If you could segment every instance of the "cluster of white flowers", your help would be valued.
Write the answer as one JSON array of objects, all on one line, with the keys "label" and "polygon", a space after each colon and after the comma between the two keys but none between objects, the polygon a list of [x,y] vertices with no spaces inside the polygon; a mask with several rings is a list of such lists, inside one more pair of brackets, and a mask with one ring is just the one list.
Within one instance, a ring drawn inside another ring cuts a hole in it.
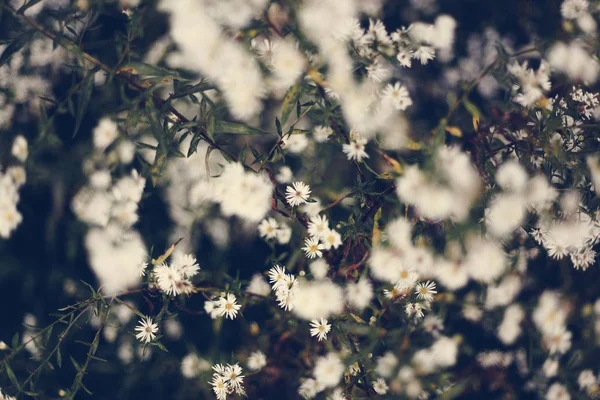
[{"label": "cluster of white flowers", "polygon": [[19,190],[26,181],[26,173],[24,168],[21,164],[26,162],[28,155],[28,143],[24,136],[18,135],[14,139],[11,151],[12,155],[17,159],[18,164],[7,167],[4,173],[0,170],[0,237],[6,239],[10,237],[12,233],[22,221],[22,216],[17,207],[19,200]]},{"label": "cluster of white flowers", "polygon": [[112,168],[119,165],[125,166],[134,159],[134,147],[126,137],[118,141],[119,135],[117,124],[108,118],[102,118],[94,130],[93,135],[94,151],[89,159],[84,162],[84,171],[87,176],[88,183],[79,190],[72,201],[72,208],[78,219],[90,226],[85,238],[85,242],[88,253],[90,265],[100,281],[103,291],[109,294],[115,294],[138,284],[140,279],[139,268],[145,262],[147,254],[145,245],[140,235],[133,227],[138,220],[138,205],[141,200],[146,181],[134,168],[129,175],[122,176],[113,183]]},{"label": "cluster of white flowers", "polygon": [[[169,160],[164,176],[165,189],[165,197],[169,207],[169,214],[176,225],[171,236],[172,242],[180,238],[185,239],[178,246],[183,247],[190,251],[194,250],[194,228],[196,223],[201,223],[204,231],[208,233],[215,244],[220,247],[225,247],[229,241],[229,232],[222,218],[212,217],[211,210],[214,188],[210,176],[215,176],[222,172],[222,166],[226,163],[220,152],[212,152],[207,160],[208,145],[202,141],[197,147],[195,152],[186,158],[174,158]],[[192,138],[181,141],[179,148],[182,153],[187,154]]]},{"label": "cluster of white flowers", "polygon": [[303,249],[308,258],[322,257],[322,253],[321,250],[326,250],[337,249],[342,243],[341,235],[334,229],[329,228],[329,221],[325,215],[316,215],[311,217],[308,226],[308,230],[309,238],[305,238],[305,246]]},{"label": "cluster of white flowers", "polygon": [[[184,254],[177,252],[173,255],[171,263],[163,262],[153,268],[152,273],[152,279],[160,290],[168,296],[176,296],[180,294],[190,294],[194,292],[194,287],[191,280],[198,273],[200,268],[193,256],[189,254]],[[143,274],[145,266],[143,265],[141,271]]]},{"label": "cluster of white flowers", "polygon": [[542,61],[537,71],[529,68],[527,62],[520,63],[514,62],[508,66],[508,71],[518,80],[513,86],[513,90],[516,94],[512,99],[524,107],[530,107],[543,97],[544,93],[550,90],[551,84],[549,74],[549,65],[544,61]]},{"label": "cluster of white flowers", "polygon": [[468,216],[472,202],[479,196],[480,179],[468,156],[456,147],[444,147],[439,148],[435,157],[435,170],[429,175],[413,165],[408,167],[402,177],[397,180],[397,194],[403,202],[415,206],[421,216],[434,220],[446,218],[452,218],[456,220],[463,220]]},{"label": "cluster of white flowers", "polygon": [[550,356],[559,357],[570,349],[571,343],[572,333],[566,329],[566,322],[568,315],[568,308],[556,292],[546,291],[540,296],[538,304],[534,310],[532,316],[535,325],[542,335],[543,345]]},{"label": "cluster of white flowers", "polygon": [[[239,29],[243,27],[254,17],[263,11],[267,0],[254,0],[249,2],[242,0],[229,0],[222,2],[211,0],[196,1],[192,0],[177,1],[160,1],[160,8],[170,14],[170,34],[181,52],[169,58],[171,65],[178,66],[197,71],[217,83],[231,111],[236,118],[247,120],[257,115],[262,109],[262,98],[264,90],[264,83],[258,62],[243,46],[227,36],[227,28]],[[199,45],[204,51],[198,51]]]},{"label": "cluster of white flowers", "polygon": [[249,172],[244,171],[244,167],[239,163],[230,163],[225,166],[220,176],[213,180],[214,188],[214,196],[213,200],[219,203],[221,207],[221,212],[226,216],[237,216],[251,222],[257,223],[264,218],[267,213],[271,208],[271,202],[273,191],[273,186],[266,174]]},{"label": "cluster of white flowers", "polygon": [[285,310],[292,310],[294,306],[294,301],[296,292],[298,285],[298,281],[294,275],[285,272],[285,268],[278,265],[276,265],[269,270],[268,274],[272,289],[275,293],[279,306]]},{"label": "cluster of white flowers", "polygon": [[241,395],[245,395],[245,391],[242,385],[244,376],[243,374],[242,368],[237,364],[232,365],[228,364],[225,366],[221,364],[216,364],[212,367],[215,372],[213,374],[212,381],[208,382],[212,385],[215,394],[218,400],[225,400],[228,395],[235,393]]},{"label": "cluster of white flowers", "polygon": [[220,317],[224,317],[232,320],[236,318],[238,313],[241,308],[241,304],[237,304],[237,299],[235,295],[231,293],[222,293],[219,297],[215,299],[206,301],[204,307],[205,311],[214,319]]},{"label": "cluster of white flowers", "polygon": [[590,55],[588,51],[581,44],[574,41],[568,44],[560,42],[553,45],[548,54],[547,58],[549,63],[552,68],[559,72],[565,73],[572,81],[582,81],[586,83],[592,84],[596,82],[600,69],[600,65],[597,59]]},{"label": "cluster of white flowers", "polygon": [[268,240],[271,239],[275,239],[280,244],[286,244],[290,241],[292,232],[291,228],[287,224],[278,222],[275,218],[266,218],[259,224],[258,228],[260,236]]}]

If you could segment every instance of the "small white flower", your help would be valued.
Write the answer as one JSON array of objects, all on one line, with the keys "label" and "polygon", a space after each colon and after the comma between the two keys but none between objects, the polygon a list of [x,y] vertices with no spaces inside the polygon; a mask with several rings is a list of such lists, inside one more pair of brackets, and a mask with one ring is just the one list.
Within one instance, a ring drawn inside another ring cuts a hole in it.
[{"label": "small white flower", "polygon": [[146,262],[143,262],[139,263],[137,267],[138,267],[138,272],[140,277],[143,276],[145,276],[145,272],[148,265],[148,263]]},{"label": "small white flower", "polygon": [[310,236],[317,238],[322,238],[329,228],[328,218],[324,215],[317,215],[310,218],[310,222],[308,224],[308,232]]},{"label": "small white flower", "polygon": [[386,394],[389,387],[388,386],[383,378],[379,378],[374,382],[373,383],[373,388],[377,394],[384,395]]},{"label": "small white flower", "polygon": [[257,371],[261,370],[265,365],[266,367],[266,357],[264,353],[260,351],[255,351],[250,354],[247,360],[247,364],[249,369],[253,371]]},{"label": "small white flower", "polygon": [[288,203],[292,206],[297,206],[302,204],[306,202],[310,196],[311,191],[310,186],[304,183],[305,182],[293,182],[292,186],[288,186],[286,190],[286,199]]},{"label": "small white flower", "polygon": [[428,281],[425,283],[418,283],[416,289],[415,293],[419,299],[425,300],[429,302],[433,300],[435,294],[437,294],[435,282]]},{"label": "small white flower", "polygon": [[361,162],[363,158],[369,158],[369,155],[366,153],[365,148],[367,140],[363,138],[358,138],[352,141],[348,144],[342,144],[342,150],[346,155],[348,160],[356,160],[357,162]]},{"label": "small white flower", "polygon": [[329,229],[322,235],[323,245],[326,250],[330,250],[332,248],[337,249],[342,243],[341,235],[336,231],[333,229]]},{"label": "small white flower", "polygon": [[327,319],[321,318],[320,321],[316,319],[313,319],[310,324],[311,327],[310,332],[311,336],[317,336],[318,341],[325,339],[327,339],[327,334],[331,331],[331,326],[328,322]]},{"label": "small white flower", "polygon": [[272,239],[276,237],[279,226],[278,222],[273,218],[268,218],[263,220],[262,220],[258,227],[259,233],[261,237],[268,239]]},{"label": "small white flower", "polygon": [[316,126],[313,130],[313,136],[316,142],[322,143],[328,140],[329,136],[333,134],[333,130],[330,127],[326,126]]},{"label": "small white flower", "polygon": [[28,144],[26,139],[23,135],[19,135],[14,138],[11,152],[13,156],[22,162],[25,162],[28,156]]},{"label": "small white flower", "polygon": [[232,320],[236,318],[238,312],[242,305],[237,304],[235,295],[231,293],[226,294],[221,296],[218,301],[219,316],[224,316]]},{"label": "small white flower", "polygon": [[138,326],[134,330],[138,332],[135,337],[142,342],[148,343],[155,339],[156,335],[155,335],[158,330],[158,325],[154,323],[150,317],[146,317],[141,319]]},{"label": "small white flower", "polygon": [[412,103],[408,90],[402,85],[398,81],[393,85],[389,83],[383,93],[383,98],[387,101],[391,103],[396,109],[402,111],[409,107]]},{"label": "small white flower", "polygon": [[306,252],[306,257],[311,259],[317,257],[322,257],[322,251],[325,247],[322,243],[319,242],[319,239],[311,237],[305,239],[305,245],[302,249]]}]

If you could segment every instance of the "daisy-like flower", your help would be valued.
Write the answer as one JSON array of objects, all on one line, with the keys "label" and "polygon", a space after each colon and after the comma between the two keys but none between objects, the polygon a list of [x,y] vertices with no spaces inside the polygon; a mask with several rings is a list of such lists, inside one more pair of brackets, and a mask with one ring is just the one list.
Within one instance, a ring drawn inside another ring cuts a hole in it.
[{"label": "daisy-like flower", "polygon": [[146,318],[141,319],[138,326],[134,330],[138,332],[135,337],[142,342],[148,343],[155,339],[156,335],[155,335],[158,330],[158,325],[152,321],[152,318],[148,317],[144,317]]},{"label": "daisy-like flower", "polygon": [[232,320],[236,318],[238,312],[242,305],[237,304],[235,295],[231,293],[228,293],[221,296],[218,301],[219,316],[224,316]]},{"label": "daisy-like flower", "polygon": [[327,339],[327,334],[331,331],[331,326],[328,322],[327,319],[321,318],[320,321],[316,319],[313,319],[310,324],[311,327],[310,332],[311,336],[317,336],[318,341],[325,339]]},{"label": "daisy-like flower", "polygon": [[247,364],[249,369],[253,371],[258,371],[262,369],[267,364],[266,357],[264,353],[260,351],[255,351],[250,354],[247,360]]},{"label": "daisy-like flower", "polygon": [[303,182],[299,181],[297,182],[293,182],[292,186],[288,186],[286,190],[286,199],[288,203],[292,206],[298,206],[304,203],[306,203],[311,194],[310,186]]},{"label": "daisy-like flower", "polygon": [[316,126],[313,130],[313,137],[315,141],[320,143],[324,142],[328,140],[329,136],[333,134],[333,130],[329,127],[327,126],[323,126],[319,125],[321,126]]},{"label": "daisy-like flower", "polygon": [[165,263],[162,263],[154,268],[153,273],[158,285],[159,289],[168,295],[174,296],[182,293],[181,282],[183,281],[183,277],[179,269],[169,265]]},{"label": "daisy-like flower", "polygon": [[384,295],[386,298],[391,300],[396,299],[401,299],[407,296],[407,287],[397,284],[395,284],[391,290],[384,289]]},{"label": "daisy-like flower", "polygon": [[328,229],[322,236],[323,244],[326,250],[330,250],[332,248],[337,249],[342,243],[341,235],[336,231],[333,229]]},{"label": "daisy-like flower", "polygon": [[406,68],[410,68],[412,64],[412,56],[413,56],[412,52],[411,52],[407,50],[400,50],[397,55],[396,58],[400,64],[401,65]]},{"label": "daisy-like flower", "polygon": [[226,383],[225,379],[222,375],[214,374],[212,381],[209,382],[212,386],[217,399],[220,400],[226,400],[228,394],[232,391]]},{"label": "daisy-like flower", "polygon": [[137,265],[138,269],[138,273],[140,277],[143,276],[145,276],[145,274],[148,264],[147,262],[142,262]]},{"label": "daisy-like flower", "polygon": [[192,254],[174,253],[172,265],[180,271],[183,276],[189,278],[194,276],[199,272],[200,268]]},{"label": "daisy-like flower", "polygon": [[389,387],[388,386],[383,378],[378,378],[373,384],[373,388],[377,394],[384,395],[386,394]]},{"label": "daisy-like flower", "polygon": [[423,45],[422,44],[413,54],[413,58],[418,59],[421,63],[423,65],[427,64],[429,60],[433,60],[435,56],[435,52],[433,48],[429,46]]},{"label": "daisy-like flower", "polygon": [[433,299],[435,294],[437,294],[436,286],[435,282],[429,281],[425,283],[418,283],[416,289],[415,293],[419,299],[422,299],[431,302]]},{"label": "daisy-like flower", "polygon": [[269,280],[272,285],[274,290],[275,290],[280,286],[285,284],[286,275],[285,271],[285,267],[282,267],[278,265],[273,266],[268,272]]},{"label": "daisy-like flower", "polygon": [[370,156],[366,153],[365,148],[367,140],[363,138],[358,138],[352,141],[348,144],[342,144],[342,150],[346,155],[348,160],[356,160],[357,162],[361,162],[363,158],[367,158]]},{"label": "daisy-like flower", "polygon": [[318,238],[322,238],[329,228],[328,218],[324,215],[317,215],[310,218],[310,222],[308,224],[308,232],[310,236]]},{"label": "daisy-like flower", "polygon": [[394,85],[390,84],[384,89],[383,94],[384,99],[389,102],[398,110],[402,111],[409,107],[412,103],[408,90],[402,85],[398,81]]},{"label": "daisy-like flower", "polygon": [[258,227],[259,233],[261,237],[268,239],[272,239],[276,237],[279,226],[278,222],[273,218],[268,218],[263,220],[262,220]]},{"label": "daisy-like flower", "polygon": [[305,239],[305,245],[302,249],[306,252],[306,257],[312,259],[316,257],[322,257],[322,251],[325,247],[317,238],[312,237]]},{"label": "daisy-like flower", "polygon": [[225,369],[223,375],[228,385],[239,394],[243,394],[244,390],[242,386],[244,375],[242,375],[242,368],[237,364],[232,365],[228,365]]}]

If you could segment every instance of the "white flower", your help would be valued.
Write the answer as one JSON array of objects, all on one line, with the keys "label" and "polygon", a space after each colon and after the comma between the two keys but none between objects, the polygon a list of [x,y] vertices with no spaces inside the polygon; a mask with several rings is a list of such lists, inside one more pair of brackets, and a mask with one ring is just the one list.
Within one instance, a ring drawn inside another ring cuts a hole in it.
[{"label": "white flower", "polygon": [[282,166],[279,170],[279,171],[275,178],[276,178],[277,182],[282,183],[289,183],[292,181],[293,177],[293,173],[291,169],[287,166]]},{"label": "white flower", "polygon": [[211,382],[209,382],[212,386],[215,394],[218,400],[225,400],[230,392],[230,389],[227,384],[224,377],[222,375],[214,374]]},{"label": "white flower", "polygon": [[550,387],[546,393],[545,400],[570,400],[571,397],[567,390],[565,386],[559,383],[553,383]]},{"label": "white flower", "polygon": [[189,378],[193,378],[199,375],[201,372],[210,370],[211,368],[210,364],[205,360],[199,357],[194,353],[190,353],[185,356],[182,360],[181,365],[181,371],[184,377]]},{"label": "white flower", "polygon": [[288,225],[284,224],[282,224],[278,230],[276,232],[276,239],[279,244],[285,244],[289,243],[290,240],[292,235],[292,230]]},{"label": "white flower", "polygon": [[437,294],[435,282],[428,281],[425,283],[418,283],[416,289],[415,293],[419,299],[422,299],[430,303],[433,299],[435,294]]},{"label": "white flower", "polygon": [[257,222],[263,219],[267,213],[271,208],[271,202],[273,189],[273,185],[270,180],[265,174],[261,173],[246,172],[240,163],[232,163],[226,165],[221,175],[214,180],[214,200],[220,204],[222,213],[226,216],[236,215],[251,222]]},{"label": "white flower", "polygon": [[329,265],[327,263],[324,259],[317,259],[317,260],[309,264],[309,267],[310,271],[314,278],[318,280],[325,279],[327,275],[329,269]]},{"label": "white flower", "polygon": [[392,352],[388,351],[383,356],[378,358],[376,367],[375,372],[379,375],[385,378],[389,378],[392,374],[394,369],[398,363],[398,359]]},{"label": "white flower", "polygon": [[548,358],[544,363],[542,368],[543,370],[544,375],[548,378],[554,377],[557,374],[559,365],[558,360],[552,358]]},{"label": "white flower", "polygon": [[591,387],[596,384],[597,380],[597,379],[592,370],[588,369],[582,371],[581,372],[578,377],[578,384],[581,390],[586,389]]},{"label": "white flower", "polygon": [[357,162],[361,162],[363,158],[369,158],[369,155],[366,153],[365,148],[367,140],[363,138],[358,138],[355,140],[351,140],[349,144],[342,144],[342,150],[346,155],[348,160],[356,160]]},{"label": "white flower", "polygon": [[21,135],[17,135],[14,139],[11,152],[12,155],[22,162],[25,162],[28,156],[28,143],[25,137]]},{"label": "white flower", "polygon": [[416,59],[420,60],[421,64],[424,65],[428,63],[428,61],[434,59],[435,55],[435,52],[433,48],[429,46],[423,45],[417,48],[414,52],[412,56]]},{"label": "white flower", "polygon": [[273,289],[277,289],[279,286],[287,284],[286,283],[286,278],[285,267],[282,267],[278,265],[273,266],[268,272],[269,280],[272,285],[273,285]]},{"label": "white flower", "polygon": [[346,287],[346,300],[350,306],[357,308],[358,310],[362,310],[367,307],[370,303],[373,297],[373,288],[370,282],[367,278],[362,278],[356,283],[348,283]]},{"label": "white flower", "polygon": [[[392,105],[398,110],[402,111],[409,107],[412,103],[408,90],[402,85],[398,81],[394,85],[390,84],[387,85],[383,93],[383,98]],[[363,145],[367,143],[365,142]]]},{"label": "white flower", "polygon": [[313,319],[310,324],[311,327],[310,332],[311,336],[317,336],[318,341],[325,339],[327,339],[327,335],[331,329],[331,325],[329,325],[327,319],[321,318],[320,321],[316,319]]},{"label": "white flower", "polygon": [[389,388],[384,379],[383,378],[379,378],[374,382],[373,383],[373,388],[377,394],[384,395],[386,394]]},{"label": "white flower", "polygon": [[100,120],[98,124],[93,131],[93,139],[94,145],[98,150],[103,150],[111,144],[115,140],[118,135],[118,128],[116,123],[109,118],[105,117]]},{"label": "white flower", "polygon": [[237,304],[235,295],[231,293],[227,293],[222,295],[219,299],[218,302],[219,316],[224,316],[232,320],[236,318],[238,312],[242,305]]},{"label": "white flower", "polygon": [[266,359],[266,357],[264,353],[260,351],[255,351],[250,354],[247,360],[247,364],[249,369],[253,371],[258,371],[262,369],[267,364]]},{"label": "white flower", "polygon": [[174,296],[182,293],[182,283],[184,279],[180,270],[172,265],[170,265],[163,263],[153,268],[153,275],[157,282],[159,289],[168,295]]},{"label": "white flower", "polygon": [[288,186],[286,190],[286,199],[288,203],[292,206],[297,206],[302,204],[306,202],[310,196],[311,191],[310,186],[300,181],[298,182],[293,182],[292,186]]},{"label": "white flower", "polygon": [[268,218],[263,220],[262,220],[258,227],[259,233],[261,237],[268,239],[272,239],[276,237],[279,226],[278,222],[273,218]]},{"label": "white flower", "polygon": [[312,259],[316,257],[322,257],[322,253],[321,250],[325,249],[325,246],[316,238],[313,237],[309,238],[305,238],[305,246],[302,248],[305,252],[307,258]]},{"label": "white flower", "polygon": [[341,235],[335,230],[333,229],[329,229],[325,232],[324,232],[322,236],[323,244],[325,250],[329,250],[332,248],[337,249],[342,243]]},{"label": "white flower", "polygon": [[254,274],[247,288],[246,287],[246,292],[249,293],[261,296],[267,296],[271,290],[269,285],[260,274]]},{"label": "white flower", "polygon": [[325,387],[331,388],[336,386],[340,381],[344,373],[345,367],[338,354],[331,352],[326,355],[326,356],[318,358],[315,363],[313,374],[316,380]]},{"label": "white flower", "polygon": [[327,217],[324,215],[316,215],[311,217],[308,226],[308,231],[309,235],[315,238],[322,238],[329,228],[329,223]]},{"label": "white flower", "polygon": [[320,143],[324,142],[328,140],[329,136],[333,134],[333,130],[329,127],[327,126],[323,126],[319,125],[321,126],[316,126],[313,130],[313,137],[315,141]]},{"label": "white flower", "polygon": [[138,332],[135,337],[142,342],[148,343],[155,339],[156,335],[155,335],[158,330],[158,325],[154,323],[150,317],[146,317],[141,319],[138,326],[134,330]]},{"label": "white flower", "polygon": [[144,261],[138,264],[138,272],[140,277],[145,275],[146,268],[148,267],[148,263]]}]

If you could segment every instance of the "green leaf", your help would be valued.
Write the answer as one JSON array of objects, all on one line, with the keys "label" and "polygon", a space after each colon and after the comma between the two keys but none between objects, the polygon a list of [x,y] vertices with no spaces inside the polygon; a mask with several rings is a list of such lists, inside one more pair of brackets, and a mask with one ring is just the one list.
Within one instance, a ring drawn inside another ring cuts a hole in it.
[{"label": "green leaf", "polygon": [[33,35],[35,31],[27,31],[18,36],[13,39],[10,43],[4,50],[0,56],[0,66],[4,65],[12,56],[14,54],[20,50],[29,42]]},{"label": "green leaf", "polygon": [[62,368],[62,355],[60,349],[60,347],[57,348],[56,357],[56,362],[59,368]]},{"label": "green leaf", "polygon": [[284,125],[287,121],[291,112],[296,104],[302,92],[300,83],[289,88],[283,100],[282,105],[282,122]]},{"label": "green leaf", "polygon": [[15,386],[20,390],[20,385],[16,376],[13,371],[8,362],[5,361],[5,369],[10,381]]},{"label": "green leaf", "polygon": [[207,136],[212,140],[214,140],[214,136],[216,129],[216,121],[215,117],[214,112],[210,111],[208,116],[207,127]]},{"label": "green leaf", "polygon": [[247,126],[243,124],[231,122],[222,121],[218,121],[215,125],[215,133],[227,134],[250,135],[265,135],[270,133],[260,129]]},{"label": "green leaf", "polygon": [[176,78],[179,80],[186,79],[181,78],[177,72],[173,71],[153,65],[142,62],[130,62],[118,70],[117,74],[127,73],[129,74],[149,76],[156,77],[171,77]]},{"label": "green leaf", "polygon": [[73,365],[78,372],[82,372],[82,368],[80,364],[71,356],[70,355],[70,359]]},{"label": "green leaf", "polygon": [[85,77],[81,88],[79,93],[78,100],[77,111],[74,131],[72,137],[75,137],[79,129],[85,112],[88,106],[94,86],[94,75],[96,71],[95,69],[89,71]]},{"label": "green leaf", "polygon": [[283,135],[282,128],[282,126],[280,121],[276,116],[276,126],[277,132],[280,137]]}]

